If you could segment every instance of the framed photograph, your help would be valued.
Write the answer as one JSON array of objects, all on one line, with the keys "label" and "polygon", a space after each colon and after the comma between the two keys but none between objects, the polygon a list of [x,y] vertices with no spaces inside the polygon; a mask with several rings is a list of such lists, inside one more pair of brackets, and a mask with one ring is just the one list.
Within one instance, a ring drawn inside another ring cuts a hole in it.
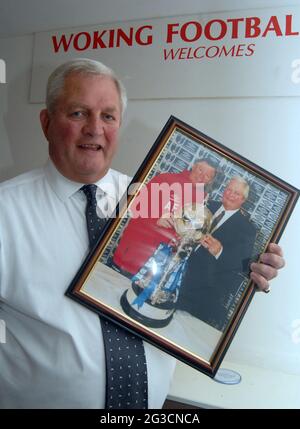
[{"label": "framed photograph", "polygon": [[299,196],[299,190],[178,119],[171,116],[136,174],[114,213],[108,220],[95,246],[86,259],[65,294],[105,317],[114,321],[171,355],[210,376],[214,376],[254,295],[255,287],[249,278],[250,266],[266,248],[270,241],[278,242]]}]

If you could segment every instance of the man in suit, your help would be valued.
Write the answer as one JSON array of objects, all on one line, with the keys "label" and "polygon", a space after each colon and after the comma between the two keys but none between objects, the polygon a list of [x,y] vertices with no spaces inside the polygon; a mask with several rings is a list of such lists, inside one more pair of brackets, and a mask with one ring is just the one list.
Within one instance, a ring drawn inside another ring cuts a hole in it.
[{"label": "man in suit", "polygon": [[252,256],[256,233],[256,228],[250,221],[248,217],[241,207],[248,197],[249,185],[243,178],[236,176],[230,180],[225,189],[221,202],[211,201],[208,206],[213,214],[210,231],[200,240],[200,245],[196,247],[188,261],[186,272],[180,289],[177,308],[185,311],[220,330],[224,328],[228,311],[227,307],[229,300],[235,296],[244,276],[249,274],[249,263]]}]

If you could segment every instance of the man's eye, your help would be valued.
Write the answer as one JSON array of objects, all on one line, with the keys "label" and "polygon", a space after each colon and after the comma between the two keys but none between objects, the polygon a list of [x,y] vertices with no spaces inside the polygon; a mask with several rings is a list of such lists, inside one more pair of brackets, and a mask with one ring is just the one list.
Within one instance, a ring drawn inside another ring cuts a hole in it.
[{"label": "man's eye", "polygon": [[71,113],[71,117],[76,118],[80,118],[84,116],[84,112],[80,111],[76,111]]},{"label": "man's eye", "polygon": [[107,121],[114,121],[115,119],[115,117],[113,115],[109,114],[103,114],[103,118]]}]

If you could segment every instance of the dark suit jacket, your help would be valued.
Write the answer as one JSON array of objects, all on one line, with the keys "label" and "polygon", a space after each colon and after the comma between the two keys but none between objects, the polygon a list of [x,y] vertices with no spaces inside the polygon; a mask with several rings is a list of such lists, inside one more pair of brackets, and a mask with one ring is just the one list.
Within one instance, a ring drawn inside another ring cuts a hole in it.
[{"label": "dark suit jacket", "polygon": [[[220,330],[222,330],[226,321],[228,310],[226,307],[230,295],[235,295],[239,287],[243,280],[241,274],[249,275],[249,262],[252,255],[256,234],[256,230],[254,226],[243,212],[239,210],[220,226],[212,235],[222,243],[223,249],[222,253],[218,259],[209,253],[207,249],[200,247],[192,253],[188,261],[187,267],[179,293],[177,304],[177,308],[188,312],[192,315],[202,320]],[[211,201],[208,207],[214,214],[222,203]]]}]

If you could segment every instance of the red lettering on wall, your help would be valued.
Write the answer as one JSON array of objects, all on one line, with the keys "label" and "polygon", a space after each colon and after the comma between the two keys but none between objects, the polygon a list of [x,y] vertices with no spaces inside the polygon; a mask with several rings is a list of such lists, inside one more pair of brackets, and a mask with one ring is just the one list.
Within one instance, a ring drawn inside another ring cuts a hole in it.
[{"label": "red lettering on wall", "polygon": [[129,30],[129,34],[128,34],[124,31],[122,29],[118,29],[117,34],[116,42],[115,45],[116,47],[120,47],[121,43],[121,41],[126,42],[124,43],[128,46],[132,46],[133,42],[133,30],[132,26]]},{"label": "red lettering on wall", "polygon": [[[205,41],[218,41],[224,39],[254,39],[259,37],[264,38],[269,37],[296,36],[300,36],[300,29],[296,30],[293,26],[293,14],[282,16],[272,16],[262,19],[257,16],[231,18],[223,19],[212,19],[206,22],[196,20],[184,22],[175,22],[166,24],[166,36],[165,43],[170,44],[178,42],[184,42],[191,45],[201,39]],[[76,51],[82,51],[93,49],[119,48],[123,46],[143,46],[152,45],[154,37],[152,33],[153,29],[153,25],[144,25],[136,27],[113,28],[96,31],[82,31],[77,33],[57,35],[51,36],[54,53],[67,52],[72,49]],[[183,51],[179,51],[174,48],[170,51],[164,50],[165,60],[172,59],[173,56],[183,58],[189,58],[192,51],[187,51],[183,47]],[[241,44],[234,56],[253,55],[253,51],[250,44],[244,52]],[[215,56],[215,48],[212,48],[206,55],[207,59]],[[226,48],[223,48],[222,55],[226,56]],[[201,49],[196,53],[202,57]],[[227,55],[231,55],[232,47]],[[199,44],[203,44],[202,40]]]},{"label": "red lettering on wall", "polygon": [[[80,32],[75,36],[73,44],[75,50],[81,51],[89,48],[92,40],[91,35],[87,32]],[[79,46],[82,44],[84,46]]]},{"label": "red lettering on wall", "polygon": [[[186,42],[192,42],[197,40],[201,37],[202,31],[202,27],[200,23],[196,21],[191,21],[184,24],[181,29],[180,32],[181,39]],[[194,35],[189,35],[188,37],[188,32],[194,32]]]},{"label": "red lettering on wall", "polygon": [[[136,35],[135,37],[137,44],[142,45],[148,45],[152,44],[153,38],[151,33],[149,32],[152,30],[152,26],[148,25],[146,25],[141,27],[136,31]],[[142,37],[144,32],[145,33],[146,33],[146,37],[143,39]],[[145,30],[149,30],[148,32],[145,32]]]},{"label": "red lettering on wall", "polygon": [[275,31],[276,36],[281,36],[283,35],[279,24],[278,19],[276,16],[272,16],[269,21],[264,32],[263,31],[262,37],[266,37],[267,33],[271,31]]},{"label": "red lettering on wall", "polygon": [[175,49],[171,48],[170,50],[164,49],[164,60],[167,61],[192,60],[211,59],[225,57],[234,57],[251,56],[254,52],[255,44],[251,44],[247,45],[243,44],[237,44],[239,45],[225,46],[200,46],[196,48],[186,47]]},{"label": "red lettering on wall", "polygon": [[288,36],[295,36],[299,35],[299,33],[298,31],[294,31],[293,33],[292,26],[292,20],[293,16],[291,15],[287,15],[286,18],[286,28],[285,35]]},{"label": "red lettering on wall", "polygon": [[[167,27],[167,34],[166,43],[172,43],[173,41],[173,36],[174,34],[178,34],[180,32],[177,29],[179,27],[179,23],[175,23],[171,24],[168,24]],[[176,31],[175,29],[176,28]]]},{"label": "red lettering on wall", "polygon": [[93,49],[101,48],[105,48],[107,47],[103,41],[102,38],[106,32],[104,29],[99,35],[99,31],[94,31],[93,36]]},{"label": "red lettering on wall", "polygon": [[247,47],[247,52],[246,50],[245,56],[250,56],[254,54],[254,50],[255,44],[249,44]]},{"label": "red lettering on wall", "polygon": [[[218,40],[223,39],[227,32],[227,25],[225,21],[217,19],[216,19],[208,22],[205,27],[204,33],[205,35],[208,40]],[[211,27],[216,24],[219,24],[220,28],[219,29],[219,33],[217,36],[213,36]]]},{"label": "red lettering on wall", "polygon": [[126,30],[119,28],[100,31],[95,31],[91,33],[87,32],[80,32],[76,34],[71,34],[70,36],[62,35],[58,40],[57,36],[52,36],[52,41],[55,54],[62,49],[66,53],[71,47],[77,51],[81,51],[91,49],[119,48],[122,45],[131,46],[135,43],[143,46],[152,44],[152,33],[151,35],[152,25],[145,25],[135,29],[133,26]]},{"label": "red lettering on wall", "polygon": [[180,48],[179,48],[175,51],[172,47],[169,51],[168,53],[166,49],[164,49],[164,59],[165,61],[169,59],[172,60],[173,60],[178,56],[180,52]]},{"label": "red lettering on wall", "polygon": [[73,38],[74,34],[71,34],[68,41],[67,42],[66,35],[63,34],[59,40],[60,41],[58,41],[56,36],[52,36],[52,40],[54,49],[54,51],[56,54],[59,50],[62,45],[63,50],[66,52],[68,51],[70,44]]},{"label": "red lettering on wall", "polygon": [[230,57],[234,57],[235,53],[235,45],[230,48],[228,49],[227,50],[226,46],[222,46],[222,47],[220,51],[220,56],[223,55],[226,57],[230,55],[232,56]]},{"label": "red lettering on wall", "polygon": [[236,18],[232,19],[227,19],[227,20],[228,23],[232,23],[232,31],[231,36],[234,40],[235,39],[239,37],[239,22],[243,22],[244,20],[244,18]]},{"label": "red lettering on wall", "polygon": [[261,21],[260,18],[256,17],[248,17],[247,19],[246,17],[245,34],[245,38],[252,38],[257,37],[259,36],[261,31],[259,26]]}]

